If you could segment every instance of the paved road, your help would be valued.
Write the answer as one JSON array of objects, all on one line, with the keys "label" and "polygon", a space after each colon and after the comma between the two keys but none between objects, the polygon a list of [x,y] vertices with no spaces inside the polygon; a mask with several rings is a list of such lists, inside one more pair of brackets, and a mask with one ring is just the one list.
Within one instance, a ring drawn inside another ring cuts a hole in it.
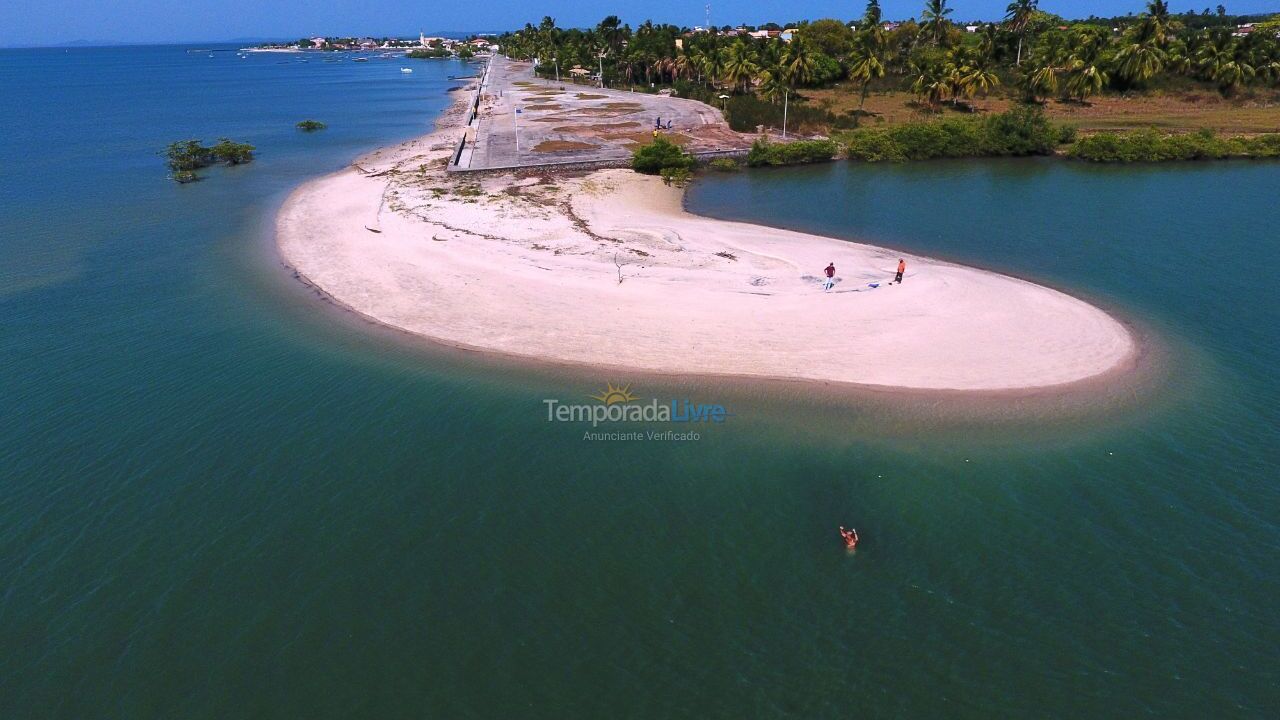
[{"label": "paved road", "polygon": [[531,64],[494,56],[481,95],[473,144],[464,150],[459,169],[488,169],[599,161],[629,158],[637,145],[651,140],[657,117],[673,128],[662,132],[694,153],[703,153],[747,148],[751,138],[730,131],[718,110],[693,100],[599,88],[587,83],[575,83],[565,78],[559,83],[534,77]]}]

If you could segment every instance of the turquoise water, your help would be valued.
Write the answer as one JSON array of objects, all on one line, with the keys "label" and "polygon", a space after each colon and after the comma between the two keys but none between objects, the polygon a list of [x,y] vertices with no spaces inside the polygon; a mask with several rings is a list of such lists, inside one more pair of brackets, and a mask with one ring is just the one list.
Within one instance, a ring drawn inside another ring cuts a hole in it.
[{"label": "turquoise water", "polygon": [[[1043,417],[937,422],[930,405],[880,397],[846,407],[695,381],[657,386],[638,378],[517,370],[470,354],[436,352],[342,316],[293,283],[270,251],[270,215],[289,189],[377,145],[424,131],[461,65],[421,63],[401,76],[398,61],[300,63],[288,56],[189,55],[180,48],[0,52],[0,74],[9,104],[0,121],[0,718],[453,717],[1272,717],[1280,706],[1276,665],[1279,521],[1277,244],[1279,164],[1112,169],[1039,162],[821,168],[706,177],[689,198],[697,211],[815,229],[996,267],[1081,291],[1138,323],[1167,351],[1157,380],[1082,421]],[[639,396],[724,402],[735,416],[691,442],[584,442],[583,427],[546,423],[542,398],[582,401],[608,383],[631,383]],[[181,188],[168,181],[156,151],[171,139],[225,135],[259,145],[259,161]],[[833,531],[854,522],[866,540],[855,556],[844,553]],[[308,136],[291,127],[308,116],[331,128]]]}]

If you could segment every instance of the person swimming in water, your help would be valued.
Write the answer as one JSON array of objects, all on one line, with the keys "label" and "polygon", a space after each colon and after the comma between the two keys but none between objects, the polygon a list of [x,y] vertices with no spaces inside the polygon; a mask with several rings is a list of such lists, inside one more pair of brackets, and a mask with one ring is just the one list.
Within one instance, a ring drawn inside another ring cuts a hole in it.
[{"label": "person swimming in water", "polygon": [[859,540],[859,539],[856,529],[847,529],[843,526],[839,526],[839,532],[844,541],[847,548],[851,549],[855,548]]}]

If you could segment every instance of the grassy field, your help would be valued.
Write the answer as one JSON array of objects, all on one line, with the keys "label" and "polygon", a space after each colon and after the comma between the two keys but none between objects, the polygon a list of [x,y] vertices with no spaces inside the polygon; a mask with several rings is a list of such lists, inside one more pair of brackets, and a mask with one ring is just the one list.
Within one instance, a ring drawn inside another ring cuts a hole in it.
[{"label": "grassy field", "polygon": [[[1053,121],[1075,126],[1083,133],[1102,131],[1153,128],[1174,132],[1192,131],[1204,128],[1235,135],[1280,132],[1280,93],[1259,94],[1255,97],[1228,100],[1211,90],[1207,92],[1156,92],[1127,96],[1108,95],[1092,98],[1085,104],[1052,100],[1045,105],[1046,112]],[[875,115],[862,123],[877,126],[898,124],[938,117],[939,113],[928,113],[918,104],[914,95],[901,91],[875,92],[868,96],[864,109]],[[832,88],[802,91],[809,104],[827,108],[838,115],[856,109],[859,103],[858,91],[847,85]],[[978,98],[971,102],[978,113],[1002,112],[1015,104],[1010,98],[993,96],[987,99]],[[967,112],[944,105],[941,115]]]}]

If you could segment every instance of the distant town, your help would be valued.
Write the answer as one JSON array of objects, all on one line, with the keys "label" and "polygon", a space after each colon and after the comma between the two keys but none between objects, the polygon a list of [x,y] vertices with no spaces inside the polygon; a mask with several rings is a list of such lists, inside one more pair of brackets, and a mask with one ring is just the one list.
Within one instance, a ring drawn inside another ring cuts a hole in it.
[{"label": "distant town", "polygon": [[374,37],[310,37],[287,43],[268,43],[245,49],[246,51],[267,52],[338,51],[400,51],[412,57],[422,58],[437,57],[460,57],[465,58],[489,54],[498,50],[498,46],[485,36],[480,34],[462,38],[430,36],[421,33],[417,38]]}]

